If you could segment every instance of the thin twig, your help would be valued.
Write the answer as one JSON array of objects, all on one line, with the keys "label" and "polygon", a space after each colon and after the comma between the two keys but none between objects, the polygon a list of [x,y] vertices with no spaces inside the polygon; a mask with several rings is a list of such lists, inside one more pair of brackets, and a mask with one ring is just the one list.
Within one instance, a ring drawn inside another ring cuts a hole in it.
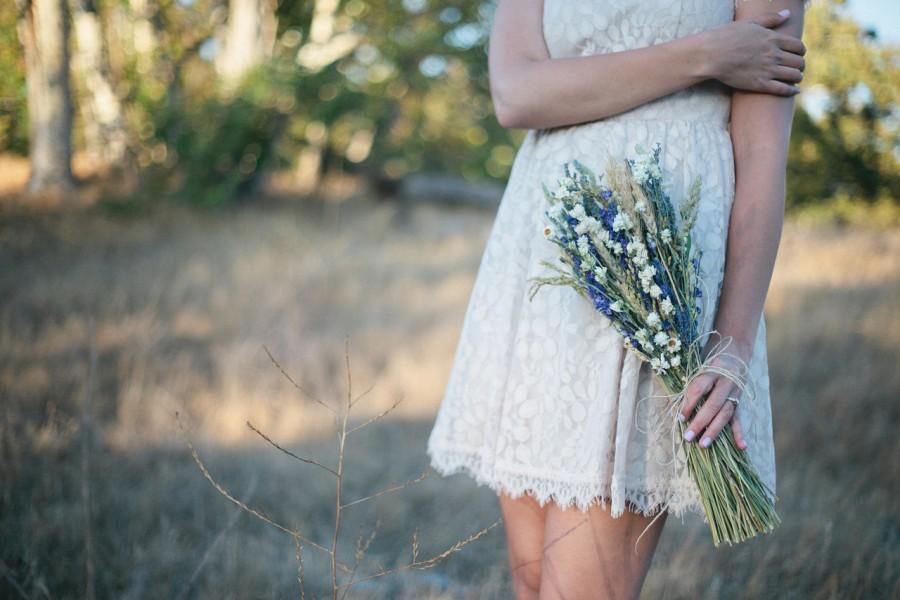
[{"label": "thin twig", "polygon": [[369,500],[381,495],[401,489],[423,480],[428,476],[429,470],[427,467],[421,475],[413,479],[411,479],[401,484],[395,485],[365,497],[343,504],[341,508],[346,508],[353,505]]},{"label": "thin twig", "polygon": [[348,435],[354,432],[367,426],[378,419],[382,418],[399,405],[403,398],[404,397],[400,397],[395,403],[385,410],[362,423],[348,430],[347,433]]},{"label": "thin twig", "polygon": [[337,471],[312,459],[304,458],[297,455],[281,446],[264,433],[258,429],[249,421],[247,421],[247,426],[275,448],[297,460],[318,466],[335,476],[338,475]]},{"label": "thin twig", "polygon": [[[282,525],[276,522],[260,511],[251,507],[235,497],[226,489],[214,479],[199,456],[190,439],[185,435],[186,442],[194,460],[200,469],[205,478],[214,486],[217,491],[232,502],[246,511],[279,530],[291,535],[299,538],[310,545],[325,552],[330,553],[329,549],[307,538],[296,531]],[[181,425],[179,413],[176,410],[175,417],[184,434],[183,426]]]},{"label": "thin twig", "polygon": [[[465,546],[477,540],[502,522],[501,517],[489,526],[482,529],[462,540],[458,541],[442,553],[426,560],[411,563],[397,567],[380,571],[355,581],[353,585],[387,575],[393,573],[411,569],[424,569],[434,565],[453,553],[457,552]],[[341,589],[351,584],[341,584]]]},{"label": "thin twig", "polygon": [[375,537],[380,524],[380,518],[376,518],[376,522],[372,531],[366,541],[362,544],[362,535],[357,540],[357,548],[355,554],[355,560],[354,565],[349,575],[348,583],[341,596],[341,600],[345,600],[346,596],[350,590],[357,570],[365,554]]},{"label": "thin twig", "polygon": [[95,334],[95,322],[92,316],[89,321],[89,357],[88,374],[83,402],[81,424],[81,496],[83,513],[85,588],[84,592],[86,600],[95,600],[95,571],[91,508],[90,461],[92,426],[92,411],[93,397],[96,384],[97,352]]},{"label": "thin twig", "polygon": [[298,565],[298,580],[300,591],[300,596],[301,600],[305,600],[304,570],[304,567],[302,557],[302,549],[300,540],[297,536],[293,536],[293,540],[295,544],[296,552],[296,557]]},{"label": "thin twig", "polygon": [[[243,510],[235,510],[231,516],[228,522],[218,533],[214,539],[207,548],[188,581],[176,598],[180,599],[185,597],[191,589],[202,570],[206,564],[209,558],[225,536],[234,526],[239,518],[243,514]],[[245,493],[243,502],[247,502],[251,500],[257,485],[257,477],[255,473]]]},{"label": "thin twig", "polygon": [[353,406],[373,390],[375,386],[374,382],[368,389],[354,399],[350,404],[351,408]]},{"label": "thin twig", "polygon": [[273,363],[295,388],[308,397],[323,406],[336,415],[335,409],[317,398],[310,392],[294,380],[274,357],[265,345],[263,347],[268,356]]}]

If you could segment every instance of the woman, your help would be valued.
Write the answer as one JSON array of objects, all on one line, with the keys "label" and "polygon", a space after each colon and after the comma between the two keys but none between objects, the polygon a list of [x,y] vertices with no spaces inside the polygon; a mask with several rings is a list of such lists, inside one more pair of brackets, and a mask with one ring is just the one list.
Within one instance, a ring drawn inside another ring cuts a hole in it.
[{"label": "woman", "polygon": [[681,453],[673,455],[670,438],[649,430],[665,406],[642,399],[661,392],[648,366],[626,350],[610,322],[572,289],[553,285],[527,300],[527,278],[544,274],[540,259],[554,260],[558,249],[541,235],[545,202],[540,184],[554,185],[565,162],[576,159],[601,173],[608,157],[632,156],[636,144],[662,146],[664,175],[675,203],[696,174],[704,179],[698,217],[693,233],[704,252],[702,262],[708,302],[701,315],[702,332],[713,329],[733,340],[727,350],[747,363],[755,397],[747,403],[729,378],[703,373],[690,384],[681,412],[686,419],[702,396],[706,403],[689,422],[685,442],[709,447],[725,426],[732,428],[737,445],[748,453],[764,482],[776,489],[763,307],[781,234],[786,156],[795,93],[804,68],[800,0],[661,0],[499,0],[492,29],[489,59],[491,90],[497,117],[502,126],[529,129],[519,150],[479,268],[444,398],[427,446],[432,465],[442,473],[465,472],[497,492],[504,519],[514,587],[518,600],[633,598],[639,594],[668,513],[704,512]]}]

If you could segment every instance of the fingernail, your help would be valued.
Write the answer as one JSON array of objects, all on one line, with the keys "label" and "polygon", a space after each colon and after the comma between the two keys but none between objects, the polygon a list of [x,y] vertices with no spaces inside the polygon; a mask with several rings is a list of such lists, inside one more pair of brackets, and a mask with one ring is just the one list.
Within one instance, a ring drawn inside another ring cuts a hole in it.
[{"label": "fingernail", "polygon": [[780,11],[779,10],[778,14],[783,17],[786,17],[790,15],[790,10],[788,9],[784,9]]},{"label": "fingernail", "polygon": [[694,431],[688,430],[686,431],[685,431],[683,436],[685,440],[690,442],[694,439],[695,435]]},{"label": "fingernail", "polygon": [[685,416],[681,413],[678,413],[677,415],[677,419],[682,423],[686,421],[686,420]]},{"label": "fingernail", "polygon": [[709,437],[704,437],[701,441],[700,443],[701,447],[706,448],[710,446],[712,442],[711,438]]}]

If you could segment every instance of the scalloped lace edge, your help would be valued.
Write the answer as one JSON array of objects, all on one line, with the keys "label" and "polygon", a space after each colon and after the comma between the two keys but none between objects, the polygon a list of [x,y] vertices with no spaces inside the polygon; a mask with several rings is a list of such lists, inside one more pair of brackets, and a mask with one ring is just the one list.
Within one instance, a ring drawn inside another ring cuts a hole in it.
[{"label": "scalloped lace edge", "polygon": [[575,482],[514,472],[498,466],[488,470],[479,452],[454,450],[443,447],[429,447],[427,451],[432,467],[443,476],[459,473],[467,474],[475,480],[477,484],[486,486],[498,493],[503,492],[515,499],[528,492],[542,506],[551,501],[563,510],[574,506],[583,512],[594,506],[609,508],[612,518],[620,517],[623,511],[612,508],[612,495],[617,492],[623,495],[627,510],[646,516],[655,516],[661,508],[667,508],[670,514],[682,518],[688,511],[697,514],[706,522],[707,518],[701,504],[691,500],[691,494],[672,486],[643,489],[616,486],[598,481],[584,482]]}]

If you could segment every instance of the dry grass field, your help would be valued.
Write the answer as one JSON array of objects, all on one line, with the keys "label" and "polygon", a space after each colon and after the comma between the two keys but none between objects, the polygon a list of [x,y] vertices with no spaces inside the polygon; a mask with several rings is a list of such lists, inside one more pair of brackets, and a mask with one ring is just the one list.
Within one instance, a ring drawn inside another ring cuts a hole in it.
[{"label": "dry grass field", "polygon": [[[187,434],[214,477],[238,497],[319,543],[330,543],[335,494],[331,475],[273,449],[246,425],[248,421],[290,450],[334,465],[335,441],[329,411],[298,392],[270,360],[266,350],[317,398],[338,404],[346,396],[345,345],[348,339],[353,390],[373,389],[354,409],[355,424],[401,402],[388,416],[349,437],[343,497],[354,498],[415,477],[426,468],[425,442],[446,378],[492,215],[475,209],[381,204],[361,199],[339,203],[270,203],[212,213],[162,208],[141,216],[113,216],[94,210],[68,214],[0,214],[0,598],[299,598],[298,569],[292,538],[236,508],[205,479],[186,448]],[[645,587],[644,598],[900,598],[900,435],[900,232],[807,228],[791,222],[786,227],[766,312],[777,447],[780,529],[735,548],[714,549],[699,518],[670,519]],[[493,493],[461,475],[443,479],[433,473],[420,482],[346,510],[340,552],[350,562],[358,536],[379,525],[360,573],[407,563],[415,530],[423,558],[496,521],[500,515]],[[356,587],[348,598],[511,599],[502,528],[497,527],[432,568],[389,575]],[[331,582],[328,561],[309,547],[304,552],[306,598],[322,597]]]}]

